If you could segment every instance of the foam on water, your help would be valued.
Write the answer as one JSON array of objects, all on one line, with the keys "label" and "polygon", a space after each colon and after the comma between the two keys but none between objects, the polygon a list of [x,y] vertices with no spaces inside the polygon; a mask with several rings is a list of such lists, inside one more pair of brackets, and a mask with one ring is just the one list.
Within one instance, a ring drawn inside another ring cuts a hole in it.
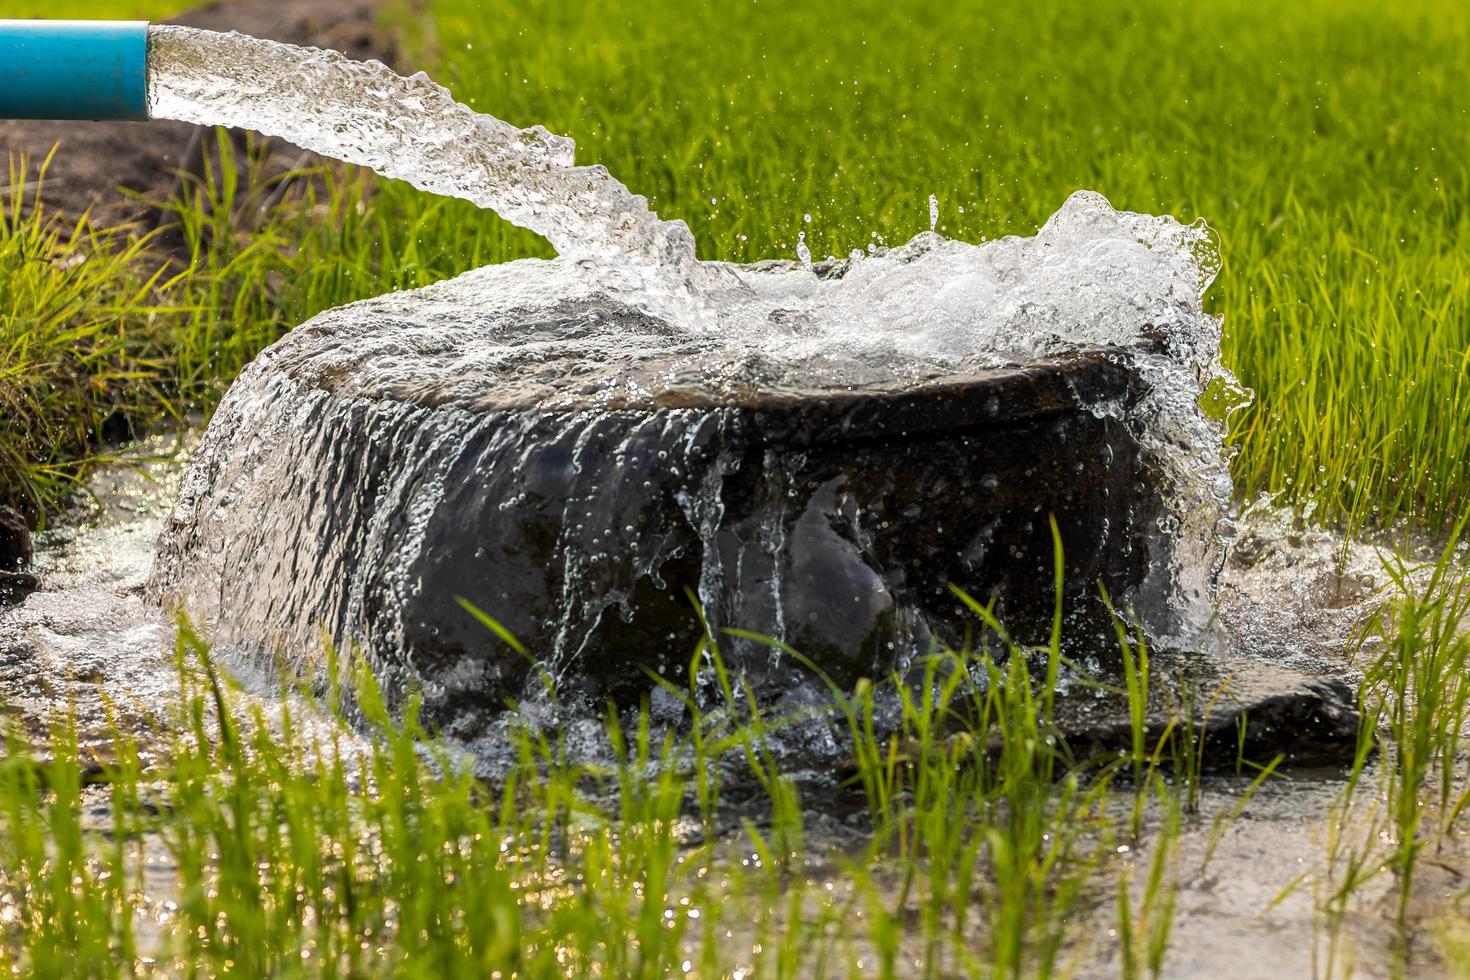
[{"label": "foam on water", "polygon": [[[918,378],[969,367],[997,366],[1098,348],[1126,352],[1152,391],[1125,419],[1164,462],[1173,511],[1157,532],[1176,540],[1174,567],[1159,570],[1160,584],[1151,591],[1172,609],[1140,612],[1166,639],[1195,640],[1208,621],[1231,487],[1222,452],[1222,426],[1200,410],[1200,397],[1209,384],[1243,395],[1218,361],[1221,321],[1204,310],[1201,299],[1220,266],[1210,230],[1202,223],[1117,211],[1099,194],[1079,191],[1032,237],[1012,237],[976,245],[947,240],[930,230],[899,249],[813,266],[803,232],[799,264],[740,267],[695,262],[693,236],[681,221],[665,221],[602,167],[575,166],[573,141],[537,127],[523,129],[466,107],[426,76],[401,77],[380,64],[238,35],[164,26],[153,30],[150,47],[150,108],[155,117],[256,129],[433,192],[468,199],[544,236],[562,256],[526,276],[527,263],[474,273],[424,293],[394,315],[432,332],[437,303],[485,315],[537,306],[538,297],[571,295],[592,287],[663,322],[722,371],[747,371],[768,386],[799,375],[803,388],[839,388],[881,377]],[[593,362],[601,350],[596,337],[561,338],[551,345],[520,335],[494,340],[475,366],[507,387],[553,399],[564,386],[525,370],[527,363]],[[930,228],[937,226],[938,199],[929,197]],[[1122,414],[1121,406],[1098,404],[1098,414]],[[678,343],[658,332],[659,346]],[[608,371],[608,397],[617,384]]]},{"label": "foam on water", "polygon": [[[804,365],[803,375],[843,382],[853,363],[899,375],[1011,364],[1098,348],[1125,351],[1150,388],[1142,404],[1128,411],[1128,421],[1143,444],[1156,453],[1166,467],[1173,516],[1159,532],[1176,539],[1175,568],[1160,573],[1172,579],[1174,615],[1143,615],[1170,640],[1195,643],[1209,620],[1222,540],[1232,533],[1226,517],[1233,489],[1223,450],[1223,426],[1201,410],[1201,398],[1208,387],[1227,404],[1240,405],[1249,396],[1219,362],[1222,320],[1204,310],[1202,298],[1220,268],[1212,232],[1202,221],[1186,226],[1173,218],[1116,211],[1099,193],[1078,192],[1032,237],[1015,236],[976,245],[944,239],[933,232],[921,234],[904,247],[874,256],[855,255],[826,279],[798,269],[786,275],[740,275],[743,290],[725,289],[715,303],[722,332],[732,341],[773,360]],[[1099,403],[1098,414],[1120,414],[1123,408]]]}]

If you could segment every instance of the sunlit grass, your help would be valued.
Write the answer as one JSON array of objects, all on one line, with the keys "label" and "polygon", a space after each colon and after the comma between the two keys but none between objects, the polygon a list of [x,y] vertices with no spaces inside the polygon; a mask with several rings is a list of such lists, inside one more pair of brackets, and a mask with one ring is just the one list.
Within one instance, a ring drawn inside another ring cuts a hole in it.
[{"label": "sunlit grass", "polygon": [[[699,4],[618,0],[592,7],[541,0],[430,0],[409,67],[425,67],[471,105],[522,125],[540,123],[577,137],[581,161],[603,163],[667,215],[688,220],[706,257],[742,260],[794,255],[797,230],[805,230],[814,253],[842,255],[875,241],[900,243],[927,226],[927,195],[939,196],[941,232],[968,240],[1032,231],[1076,188],[1099,189],[1121,208],[1207,218],[1219,232],[1226,266],[1210,302],[1226,316],[1227,360],[1259,395],[1256,405],[1236,420],[1240,491],[1270,490],[1298,503],[1319,500],[1318,519],[1389,522],[1409,514],[1435,525],[1464,509],[1470,473],[1470,276],[1465,266],[1470,165],[1470,7],[1452,0],[1315,0],[1282,8],[1240,0],[1209,4],[1079,2],[900,5],[864,0],[838,11],[816,2]],[[413,249],[428,279],[516,255],[545,254],[544,246],[484,214],[395,188],[376,204],[385,255]],[[414,279],[398,267],[382,281],[402,286]]]},{"label": "sunlit grass", "polygon": [[[1357,698],[1361,713],[1356,749],[1331,778],[1336,795],[1320,814],[1308,814],[1316,853],[1307,859],[1284,848],[1306,867],[1259,913],[1269,919],[1293,892],[1309,892],[1313,910],[1312,976],[1380,975],[1417,976],[1443,955],[1451,977],[1465,973],[1470,927],[1459,882],[1466,857],[1467,812],[1470,808],[1470,774],[1465,747],[1470,728],[1470,556],[1463,539],[1466,523],[1463,516],[1433,551],[1415,551],[1415,557],[1383,551],[1384,584],[1354,628],[1343,659],[1363,671]],[[1216,815],[1223,822],[1239,818],[1248,798],[1272,789],[1253,782],[1236,810]],[[1202,874],[1222,835],[1212,827],[1206,847]],[[1276,773],[1277,765],[1257,767],[1262,776]]]},{"label": "sunlit grass", "polygon": [[3,13],[6,18],[80,19],[155,20],[176,14],[194,5],[185,0],[10,0]]},{"label": "sunlit grass", "polygon": [[[597,7],[540,0],[429,0],[386,6],[383,16],[406,36],[401,67],[428,70],[466,102],[519,124],[541,123],[577,138],[581,161],[603,163],[667,215],[688,220],[706,257],[742,260],[792,254],[801,229],[817,255],[905,240],[927,226],[927,195],[939,197],[941,232],[968,240],[1032,231],[1077,187],[1099,189],[1121,208],[1207,218],[1219,232],[1226,267],[1210,301],[1226,318],[1226,360],[1259,397],[1235,422],[1237,484],[1244,495],[1266,490],[1352,526],[1412,516],[1437,528],[1464,508],[1470,470],[1470,276],[1464,264],[1470,179],[1470,8],[1450,0],[1313,0],[1281,10],[1242,0],[1214,4],[1041,2],[901,5],[862,0],[838,14],[812,0],[778,4],[611,0]],[[204,212],[192,195],[178,211],[204,249],[194,313],[178,330],[185,390],[206,409],[255,349],[318,310],[391,289],[418,286],[488,262],[548,253],[545,244],[476,208],[336,171],[307,212],[287,208],[265,217],[244,206]],[[148,14],[143,3],[88,14]],[[266,196],[248,186],[235,191],[240,205]]]},{"label": "sunlit grass", "polygon": [[[690,689],[670,690],[687,708],[677,732],[653,723],[648,707],[606,716],[604,751],[573,756],[559,727],[520,721],[507,736],[516,761],[495,784],[482,782],[407,714],[390,718],[370,671],[329,658],[327,690],[351,690],[359,725],[342,722],[337,701],[304,703],[286,690],[277,711],[240,697],[192,630],[180,628],[178,706],[161,713],[164,762],[145,771],[133,738],[119,732],[99,789],[85,787],[73,728],[59,724],[46,762],[13,736],[0,767],[0,965],[43,976],[97,975],[132,966],[143,974],[506,976],[845,976],[1054,976],[1080,957],[1107,956],[1109,945],[1079,927],[1088,908],[1104,902],[1131,795],[1156,795],[1164,814],[1140,907],[1122,903],[1115,920],[1130,944],[1124,975],[1156,974],[1173,921],[1167,881],[1182,789],[1158,773],[1135,785],[1117,781],[1134,770],[1128,753],[1105,760],[1072,760],[1019,649],[937,654],[917,687],[894,679],[831,693],[854,773],[844,788],[803,785],[775,765],[770,743],[812,717],[764,714],[707,639],[693,654]],[[813,791],[821,808],[852,811],[853,838],[811,840],[806,834]],[[873,720],[896,695],[901,705],[892,732]],[[1055,663],[1059,646],[1028,654]],[[159,887],[159,867],[172,867],[173,881]]]},{"label": "sunlit grass", "polygon": [[1337,976],[1350,964],[1352,930],[1346,926],[1368,885],[1390,874],[1396,900],[1395,957],[1403,970],[1410,940],[1426,921],[1437,929],[1445,954],[1457,963],[1463,955],[1464,918],[1458,902],[1416,888],[1420,866],[1426,861],[1461,861],[1466,811],[1470,804],[1470,775],[1463,746],[1470,733],[1470,574],[1460,542],[1466,522],[1460,520],[1435,560],[1414,563],[1396,556],[1388,565],[1390,592],[1385,602],[1360,624],[1351,654],[1365,667],[1360,698],[1364,713],[1358,748],[1339,795],[1324,820],[1325,865],[1321,874],[1297,880],[1292,889],[1311,881],[1324,940],[1320,953],[1320,976]]},{"label": "sunlit grass", "polygon": [[167,410],[160,356],[173,334],[159,318],[155,290],[160,274],[145,275],[147,238],[95,229],[87,216],[69,221],[51,216],[40,202],[43,191],[21,179],[24,167],[12,162],[8,187],[0,197],[0,424],[0,504],[12,504],[37,514],[72,492],[109,424],[115,426],[114,436],[128,433],[130,424],[155,418]]}]

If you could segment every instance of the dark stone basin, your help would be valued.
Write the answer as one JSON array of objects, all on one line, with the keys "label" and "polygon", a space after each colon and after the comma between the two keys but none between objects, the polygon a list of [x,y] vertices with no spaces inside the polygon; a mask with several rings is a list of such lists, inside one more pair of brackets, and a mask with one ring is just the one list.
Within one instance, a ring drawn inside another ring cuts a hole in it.
[{"label": "dark stone basin", "polygon": [[[229,645],[299,655],[330,642],[362,644],[393,692],[421,687],[428,716],[451,731],[470,732],[524,689],[533,662],[491,636],[458,602],[469,601],[512,631],[567,692],[626,701],[652,686],[645,669],[679,678],[703,630],[690,596],[698,596],[711,630],[734,627],[776,638],[812,658],[838,683],[886,675],[939,643],[963,644],[977,620],[962,611],[950,584],[989,602],[1021,641],[1046,637],[1054,606],[1052,514],[1066,551],[1066,636],[1075,653],[1108,654],[1115,636],[1097,585],[1121,603],[1160,589],[1169,561],[1156,468],[1121,418],[1141,386],[1124,352],[1094,352],[1010,367],[875,374],[853,365],[771,369],[712,341],[671,334],[665,325],[592,292],[486,313],[447,285],[331,312],[291,333],[242,374],[204,436],[162,537],[150,591],[186,609]],[[756,643],[720,635],[723,652],[761,690],[780,692],[799,680],[800,667]],[[482,273],[486,278],[540,275],[542,266]]]},{"label": "dark stone basin", "polygon": [[[688,595],[699,595],[712,628],[737,627],[780,639],[812,658],[839,683],[885,674],[906,654],[927,650],[933,642],[963,643],[958,627],[968,620],[948,585],[997,602],[997,611],[1024,642],[1044,639],[1053,611],[1053,548],[1048,516],[1055,513],[1066,548],[1070,639],[1110,647],[1114,631],[1095,589],[1099,580],[1121,597],[1139,585],[1148,573],[1150,554],[1136,539],[1160,505],[1149,493],[1146,462],[1120,422],[1088,413],[1087,399],[1127,395],[1128,372],[1097,355],[951,379],[908,391],[840,393],[599,411],[586,417],[533,413],[517,420],[517,437],[509,447],[488,424],[443,459],[445,494],[422,526],[423,544],[403,571],[420,584],[390,616],[402,623],[398,637],[422,672],[452,671],[490,656],[495,662],[495,685],[470,697],[514,692],[528,664],[488,644],[485,631],[456,602],[461,596],[498,619],[533,651],[567,650],[554,666],[561,682],[613,697],[648,689],[640,665],[678,676],[702,631]],[[726,638],[721,645],[759,683],[771,662],[767,648]],[[381,461],[369,452],[339,475],[350,485],[368,485]],[[359,446],[384,442],[365,425],[341,438]],[[629,547],[634,536],[656,547]]]}]

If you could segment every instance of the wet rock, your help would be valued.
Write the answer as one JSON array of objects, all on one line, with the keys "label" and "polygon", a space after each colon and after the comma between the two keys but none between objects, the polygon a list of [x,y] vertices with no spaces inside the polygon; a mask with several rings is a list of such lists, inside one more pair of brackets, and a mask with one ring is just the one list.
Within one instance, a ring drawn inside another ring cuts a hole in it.
[{"label": "wet rock", "polygon": [[[838,684],[890,672],[938,642],[963,644],[970,623],[950,585],[989,602],[1025,643],[1046,636],[1054,607],[1052,514],[1066,550],[1067,636],[1077,649],[1107,654],[1114,634],[1096,586],[1127,602],[1168,559],[1167,540],[1157,533],[1161,492],[1151,461],[1117,413],[1101,410],[1138,398],[1138,380],[1119,351],[1014,366],[913,372],[856,363],[761,363],[715,338],[680,332],[605,295],[551,283],[553,263],[517,263],[471,274],[472,282],[379,299],[327,314],[288,335],[242,374],[206,432],[161,540],[151,593],[202,618],[226,644],[263,651],[319,650],[322,639],[363,644],[393,692],[422,687],[430,717],[453,732],[471,732],[522,690],[534,664],[493,638],[459,603],[466,599],[515,633],[566,692],[628,700],[650,689],[649,671],[677,681],[703,631],[690,598],[696,596],[726,655],[760,690],[784,692],[802,675],[793,659],[719,631],[735,627],[778,639],[814,659]],[[462,298],[478,282],[485,296],[513,295],[511,306]]]},{"label": "wet rock", "polygon": [[21,601],[40,586],[37,577],[25,570],[30,566],[33,555],[33,545],[29,526],[20,514],[8,507],[0,507],[0,606]]},{"label": "wet rock", "polygon": [[[1312,670],[1295,669],[1252,655],[1226,652],[1205,658],[1155,650],[1149,660],[1151,681],[1146,724],[1148,745],[1153,746],[1171,724],[1192,730],[1196,753],[1206,769],[1229,769],[1244,761],[1264,766],[1280,754],[1286,766],[1334,765],[1351,760],[1358,744],[1361,717],[1356,698],[1356,676],[1343,665]],[[1058,724],[1073,751],[1084,756],[1129,749],[1132,731],[1127,701],[1120,693],[1124,680],[1105,667],[1089,680],[1104,680],[1112,690],[1077,685],[1064,692],[1057,702]]]},{"label": "wet rock", "polygon": [[19,572],[30,566],[33,556],[33,545],[30,529],[24,518],[12,508],[0,506],[0,571],[9,572]]},{"label": "wet rock", "polygon": [[27,573],[9,572],[0,571],[0,606],[16,603],[20,602],[39,588],[39,580],[35,575]]}]

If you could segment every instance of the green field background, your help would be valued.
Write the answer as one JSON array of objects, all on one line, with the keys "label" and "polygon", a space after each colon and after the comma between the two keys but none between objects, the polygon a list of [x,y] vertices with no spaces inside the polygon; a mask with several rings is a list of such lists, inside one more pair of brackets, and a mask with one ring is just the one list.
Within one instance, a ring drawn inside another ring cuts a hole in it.
[{"label": "green field background", "polygon": [[[803,694],[761,706],[706,642],[692,656],[690,693],[606,713],[603,743],[575,688],[481,734],[506,743],[490,784],[413,720],[392,721],[370,664],[327,651],[298,689],[285,668],[276,705],[240,697],[204,641],[180,624],[177,703],[158,677],[140,689],[156,706],[104,699],[135,679],[93,642],[132,615],[93,589],[78,609],[29,603],[6,666],[23,710],[0,716],[0,970],[22,975],[485,976],[845,975],[1044,976],[1116,961],[1119,976],[1161,975],[1178,909],[1177,951],[1303,939],[1319,972],[1470,975],[1470,939],[1455,870],[1466,865],[1464,733],[1470,730],[1470,588],[1453,538],[1429,568],[1388,567],[1382,604],[1288,533],[1263,572],[1320,594],[1293,611],[1287,585],[1258,585],[1262,612],[1325,643],[1357,616],[1345,661],[1363,669],[1361,723],[1352,765],[1281,774],[1276,761],[1246,759],[1244,714],[1233,767],[1204,775],[1209,724],[1234,696],[1206,688],[1120,633],[1122,752],[1064,734],[1105,714],[1053,708],[1097,685],[1064,663],[1062,642],[1024,651],[975,621],[980,650],[914,660],[902,673],[831,690],[846,723]],[[400,33],[402,68],[427,70],[480,110],[575,136],[581,162],[599,162],[694,230],[705,258],[793,257],[799,229],[819,255],[903,240],[928,227],[928,195],[939,197],[941,231],[968,240],[1031,232],[1077,188],[1098,190],[1121,208],[1207,219],[1218,232],[1225,267],[1207,302],[1226,318],[1226,359],[1258,397],[1232,424],[1238,490],[1312,507],[1316,520],[1442,526],[1463,516],[1470,489],[1470,3],[1458,0],[880,2],[789,0],[387,0],[383,26]],[[191,425],[259,348],[321,308],[548,249],[491,214],[331,164],[280,174],[269,151],[217,135],[220,167],[163,204],[170,228],[58,218],[36,204],[37,182],[12,159],[0,217],[0,499],[56,514],[109,441],[163,419]],[[7,7],[4,16],[158,16],[168,6],[70,1]],[[816,733],[844,789],[791,771]],[[1293,878],[1267,904],[1263,861]],[[62,712],[70,691],[104,698],[75,715]],[[56,709],[49,735],[27,721],[48,700]],[[60,630],[31,656],[29,631]],[[129,642],[158,642],[151,625],[128,632]],[[73,650],[79,677],[55,683]],[[1259,828],[1228,841],[1237,817]],[[1304,727],[1300,748],[1330,744]],[[269,689],[263,669],[243,690]]]},{"label": "green field background", "polygon": [[[1304,0],[1300,3],[1042,0],[946,3],[638,0],[425,0],[385,6],[383,20],[405,38],[402,67],[427,70],[473,106],[523,126],[537,122],[578,139],[580,162],[601,162],[663,212],[689,221],[704,257],[743,260],[793,255],[797,230],[805,228],[814,253],[840,255],[874,241],[898,244],[928,226],[927,196],[938,195],[943,233],[968,240],[1032,232],[1074,189],[1096,189],[1120,208],[1207,219],[1219,234],[1225,268],[1208,301],[1226,320],[1226,359],[1258,398],[1233,420],[1238,487],[1246,496],[1267,489],[1292,502],[1320,501],[1318,514],[1388,522],[1405,515],[1436,526],[1461,513],[1470,488],[1470,284],[1466,205],[1470,190],[1470,5],[1456,0]],[[256,336],[230,318],[272,318],[287,326],[329,305],[450,275],[478,264],[547,252],[544,245],[487,213],[371,179],[336,185],[332,221],[262,229],[297,252],[288,271],[223,258],[202,304],[216,303],[211,331],[238,333],[231,357],[209,355],[219,386],[271,331]],[[158,13],[134,3],[24,5],[21,12],[120,16]]]},{"label": "green field background", "polygon": [[967,240],[1032,231],[1075,189],[1100,190],[1119,208],[1205,218],[1219,231],[1225,265],[1210,302],[1226,316],[1227,360],[1258,394],[1256,406],[1235,421],[1241,491],[1267,489],[1386,519],[1412,511],[1434,522],[1463,509],[1470,484],[1470,281],[1466,213],[1470,185],[1470,5],[1450,0],[1305,0],[1299,3],[1036,0],[994,3],[693,3],[615,0],[603,3],[434,1],[433,65],[447,85],[485,111],[575,135],[584,161],[599,161],[694,228],[704,255],[737,260],[792,254],[803,213],[814,253],[845,254],[877,234],[894,244],[927,227],[927,195],[939,196],[943,232]]},{"label": "green field background", "polygon": [[49,0],[11,0],[2,11],[4,18],[89,19],[110,19],[141,20],[167,17],[191,5],[175,0]]}]

